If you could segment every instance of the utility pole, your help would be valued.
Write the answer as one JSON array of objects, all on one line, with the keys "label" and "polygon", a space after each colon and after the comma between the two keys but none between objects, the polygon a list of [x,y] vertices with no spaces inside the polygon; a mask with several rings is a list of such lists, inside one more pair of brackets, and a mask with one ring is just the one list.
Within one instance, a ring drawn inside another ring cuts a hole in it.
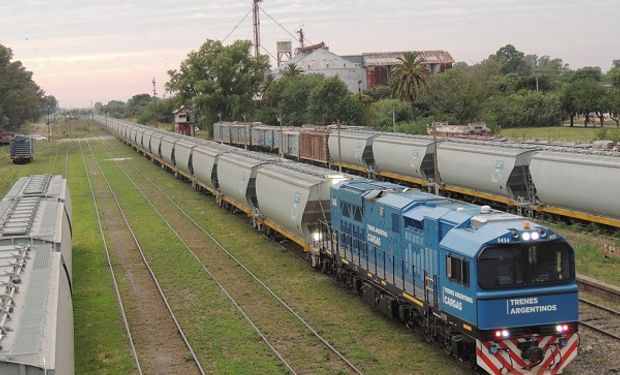
[{"label": "utility pole", "polygon": [[392,108],[392,118],[393,126],[393,130],[394,134],[396,131],[396,127],[395,114],[395,110],[396,109]]},{"label": "utility pole", "polygon": [[48,142],[52,141],[51,140],[52,132],[52,125],[50,119],[50,107],[48,104],[47,109],[47,116],[46,120],[48,128]]},{"label": "utility pole", "polygon": [[258,61],[260,54],[260,9],[259,4],[263,0],[253,0],[253,17],[254,37],[254,41],[255,57]]},{"label": "utility pole", "polygon": [[342,173],[342,166],[341,147],[341,125],[339,119],[337,122],[337,130],[338,150],[338,169],[339,173]]},{"label": "utility pole", "polygon": [[434,158],[433,157],[434,165],[434,185],[435,195],[439,195],[439,188],[440,178],[438,168],[438,164],[437,141],[437,133],[436,124],[435,121],[432,125]]},{"label": "utility pole", "polygon": [[280,125],[280,142],[279,147],[280,157],[283,158],[284,158],[284,145],[283,126],[283,122],[284,118],[283,115],[281,115],[276,119],[279,121]]}]

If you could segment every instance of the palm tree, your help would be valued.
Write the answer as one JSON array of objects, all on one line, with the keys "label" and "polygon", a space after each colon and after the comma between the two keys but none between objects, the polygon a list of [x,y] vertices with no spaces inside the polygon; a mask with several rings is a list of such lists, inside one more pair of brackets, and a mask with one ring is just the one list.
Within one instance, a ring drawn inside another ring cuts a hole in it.
[{"label": "palm tree", "polygon": [[427,68],[424,58],[414,53],[404,53],[404,58],[398,58],[402,64],[395,67],[390,76],[390,84],[394,97],[406,102],[410,103],[413,120],[416,120],[416,113],[415,106],[417,98],[427,85],[430,77],[430,73]]},{"label": "palm tree", "polygon": [[303,73],[303,70],[293,63],[291,63],[286,65],[282,72],[282,75],[286,77],[293,77],[299,75]]}]

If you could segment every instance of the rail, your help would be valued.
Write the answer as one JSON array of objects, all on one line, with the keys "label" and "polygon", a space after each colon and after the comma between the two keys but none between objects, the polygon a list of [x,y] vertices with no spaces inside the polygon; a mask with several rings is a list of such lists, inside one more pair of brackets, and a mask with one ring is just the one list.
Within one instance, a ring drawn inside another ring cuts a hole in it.
[{"label": "rail", "polygon": [[[287,303],[253,272],[236,257],[223,245],[203,226],[199,223],[184,209],[171,198],[168,194],[149,178],[135,165],[130,163],[133,168],[168,200],[186,217],[218,247],[250,276],[280,304],[311,332],[321,343],[339,358],[352,370],[359,375],[363,373],[352,362],[339,351]],[[137,185],[133,179],[124,172],[122,168],[119,168],[130,180],[160,217],[176,235],[186,248],[220,287],[238,309],[251,324],[276,355],[280,358],[290,371],[295,372],[281,354],[268,342],[266,338],[254,323],[249,318],[238,304],[208,269],[200,259],[180,235],[164,217],[141,188]]]},{"label": "rail", "polygon": [[[136,236],[119,201],[117,196],[112,187],[106,175],[95,156],[94,159],[109,190],[116,205],[131,236],[133,241],[136,245],[142,260],[151,278],[175,325],[177,331],[181,337],[201,375],[207,375],[198,359],[196,354],[178,320],[167,298],[164,293],[162,288],[152,268],[147,260],[141,245]],[[89,142],[88,145],[92,154],[95,155]]]},{"label": "rail", "polygon": [[134,340],[129,326],[127,317],[114,269],[112,265],[108,244],[104,234],[100,211],[98,206],[85,160],[82,145],[80,140],[80,152],[88,186],[90,195],[94,205],[98,228],[99,233],[105,250],[107,263],[110,270],[116,297],[120,311],[124,329],[127,334],[134,361],[139,374],[142,375],[143,371],[137,353]]}]

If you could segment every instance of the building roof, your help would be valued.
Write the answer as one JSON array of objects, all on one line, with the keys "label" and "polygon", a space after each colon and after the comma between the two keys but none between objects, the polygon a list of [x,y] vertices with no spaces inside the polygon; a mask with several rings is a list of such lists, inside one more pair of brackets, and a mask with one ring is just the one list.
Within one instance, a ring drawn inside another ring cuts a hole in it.
[{"label": "building roof", "polygon": [[[404,58],[405,51],[401,51],[399,52],[383,52],[363,53],[364,65],[367,66],[374,66],[397,65],[401,64],[399,58]],[[423,58],[428,64],[450,64],[455,62],[455,61],[449,52],[441,50],[431,50],[427,51],[409,51],[417,54]]]},{"label": "building roof", "polygon": [[294,64],[300,69],[306,72],[321,71],[328,69],[332,70],[337,69],[344,69],[348,70],[355,69],[360,69],[361,67],[357,66],[350,61],[330,51],[326,48],[317,48],[312,50],[309,52],[300,52],[293,58],[276,69],[276,76],[282,73],[287,67],[287,65]]}]

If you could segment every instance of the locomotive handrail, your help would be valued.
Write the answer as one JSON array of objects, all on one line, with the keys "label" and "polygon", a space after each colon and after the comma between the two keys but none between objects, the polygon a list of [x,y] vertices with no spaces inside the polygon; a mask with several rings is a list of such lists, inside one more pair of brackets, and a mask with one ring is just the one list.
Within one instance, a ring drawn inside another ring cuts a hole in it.
[{"label": "locomotive handrail", "polygon": [[[375,245],[354,237],[350,234],[342,232],[332,228],[326,221],[320,220],[321,235],[320,235],[322,248],[331,249],[331,252],[339,256],[365,270],[396,286],[399,280],[402,284],[402,290],[416,297],[418,287],[424,291],[424,301],[428,303],[431,299],[428,293],[428,289],[429,280],[432,280],[433,288],[432,286],[433,294],[432,298],[435,305],[438,303],[437,294],[434,287],[437,282],[437,275],[433,275],[431,278],[426,270],[417,269],[413,263],[410,263],[401,257]],[[420,287],[420,283],[416,278],[416,270],[423,279],[423,285]],[[397,264],[400,264],[401,278],[396,277]],[[411,269],[411,280],[407,280],[405,272]],[[370,248],[372,247],[374,264],[371,264]],[[379,260],[382,260],[383,265],[382,269],[379,268]],[[392,272],[388,276],[388,268],[391,264]],[[411,282],[411,291],[407,286],[407,282]],[[339,234],[341,234],[345,237],[341,240]],[[326,233],[322,233],[325,229]]]}]

